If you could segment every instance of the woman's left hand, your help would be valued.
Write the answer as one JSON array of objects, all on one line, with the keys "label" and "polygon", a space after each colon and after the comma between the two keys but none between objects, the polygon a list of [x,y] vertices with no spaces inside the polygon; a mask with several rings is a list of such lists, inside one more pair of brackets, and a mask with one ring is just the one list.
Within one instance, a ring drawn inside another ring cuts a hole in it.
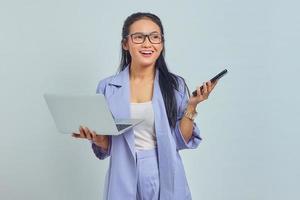
[{"label": "woman's left hand", "polygon": [[203,84],[203,88],[200,92],[200,87],[197,87],[197,96],[193,97],[195,96],[192,95],[189,100],[189,104],[194,106],[196,107],[198,103],[199,103],[207,99],[208,99],[209,95],[212,91],[216,85],[218,81],[215,81],[212,85],[211,81],[207,81],[209,82],[204,82]]}]

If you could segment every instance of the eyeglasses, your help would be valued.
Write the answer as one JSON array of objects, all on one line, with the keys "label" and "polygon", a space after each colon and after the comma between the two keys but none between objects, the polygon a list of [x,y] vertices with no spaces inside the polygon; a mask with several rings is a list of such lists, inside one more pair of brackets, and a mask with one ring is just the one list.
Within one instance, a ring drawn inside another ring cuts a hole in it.
[{"label": "eyeglasses", "polygon": [[159,44],[161,43],[163,39],[163,35],[159,33],[155,32],[149,33],[151,34],[146,34],[138,32],[136,33],[130,34],[126,37],[129,37],[130,36],[133,43],[137,44],[141,44],[145,42],[146,36],[150,42],[150,43],[155,44]]}]

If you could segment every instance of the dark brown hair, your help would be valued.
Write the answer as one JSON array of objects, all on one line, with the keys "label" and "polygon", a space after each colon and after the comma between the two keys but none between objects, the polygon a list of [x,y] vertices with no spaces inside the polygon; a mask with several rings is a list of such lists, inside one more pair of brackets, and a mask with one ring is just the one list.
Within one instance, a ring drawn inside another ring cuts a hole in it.
[{"label": "dark brown hair", "polygon": [[[175,127],[177,119],[177,105],[174,90],[178,90],[179,84],[178,79],[180,78],[184,82],[185,88],[190,93],[185,83],[184,79],[174,74],[169,71],[166,63],[164,58],[165,52],[165,47],[163,47],[162,51],[155,63],[155,67],[159,70],[159,83],[163,98],[169,123],[169,125],[173,128]],[[123,45],[126,41],[129,33],[130,26],[135,22],[142,19],[148,19],[152,21],[159,26],[162,35],[164,35],[164,30],[161,21],[158,16],[151,13],[138,12],[128,16],[124,23],[122,30],[121,51],[121,60],[119,68],[119,72],[120,71],[124,70],[127,66],[131,64],[131,55],[127,50],[123,49]],[[165,41],[163,38],[163,44]]]}]

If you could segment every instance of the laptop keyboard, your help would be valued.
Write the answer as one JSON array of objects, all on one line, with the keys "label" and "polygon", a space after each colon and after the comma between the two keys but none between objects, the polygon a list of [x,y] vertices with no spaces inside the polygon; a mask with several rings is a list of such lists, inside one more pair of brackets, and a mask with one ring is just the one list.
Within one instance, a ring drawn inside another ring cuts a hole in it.
[{"label": "laptop keyboard", "polygon": [[118,131],[120,131],[132,125],[130,124],[116,124]]}]

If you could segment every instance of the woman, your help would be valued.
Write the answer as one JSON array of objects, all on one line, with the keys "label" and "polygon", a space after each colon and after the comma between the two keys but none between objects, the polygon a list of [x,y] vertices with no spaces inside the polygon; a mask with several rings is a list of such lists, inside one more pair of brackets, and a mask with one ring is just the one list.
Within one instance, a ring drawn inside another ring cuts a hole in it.
[{"label": "woman", "polygon": [[197,96],[188,98],[189,92],[183,78],[169,72],[164,57],[164,34],[162,24],[158,17],[150,13],[134,13],[125,20],[122,32],[122,39],[121,43],[122,55],[119,73],[100,81],[96,91],[105,95],[110,109],[115,118],[141,118],[145,121],[129,131],[117,136],[106,136],[88,129],[88,127],[81,127],[78,133],[73,133],[74,137],[87,139],[92,141],[92,148],[96,156],[100,159],[110,156],[109,168],[106,177],[104,199],[115,200],[123,199],[128,200],[134,199],[153,200],[189,200],[191,196],[180,155],[178,150],[196,148],[199,144],[201,139],[199,130],[194,122],[196,114],[196,108],[199,103],[208,98],[216,83],[207,82],[203,84],[203,90],[197,89]]}]

